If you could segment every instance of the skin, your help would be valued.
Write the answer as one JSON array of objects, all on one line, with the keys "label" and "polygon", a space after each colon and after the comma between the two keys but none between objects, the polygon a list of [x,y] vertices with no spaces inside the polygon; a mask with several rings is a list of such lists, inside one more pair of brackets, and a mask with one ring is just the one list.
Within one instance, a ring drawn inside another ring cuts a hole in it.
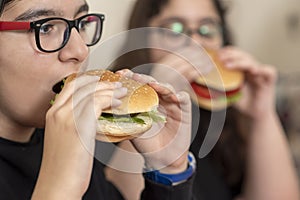
[{"label": "skin", "polygon": [[[56,98],[54,106],[50,107],[49,102],[55,95],[51,87],[68,75],[81,71],[85,68],[89,50],[76,30],[72,29],[70,40],[64,48],[54,53],[44,53],[39,51],[35,45],[33,32],[0,31],[0,66],[1,70],[0,81],[0,137],[19,142],[28,142],[36,127],[45,127],[44,149],[41,168],[32,199],[81,199],[88,187],[91,175],[96,134],[97,118],[103,109],[120,105],[120,98],[126,95],[127,90],[119,83],[98,82],[98,77],[82,75],[67,84]],[[146,155],[152,148],[161,149],[173,138],[178,134],[180,139],[190,130],[191,120],[190,115],[191,111],[189,97],[186,93],[174,94],[172,90],[157,82],[151,77],[138,75],[126,70],[118,72],[125,76],[129,76],[142,82],[150,85],[158,92],[161,104],[166,110],[168,122],[158,135],[145,141],[137,139],[131,141],[138,151],[142,153],[148,165],[153,166],[163,166],[166,172],[180,172],[186,169],[187,161],[186,157],[188,146],[189,137],[180,142],[182,147],[171,159],[166,153],[159,154],[160,159],[155,155]],[[25,19],[30,21],[47,17],[58,16],[68,19],[74,19],[86,14],[89,10],[82,10],[86,2],[82,0],[34,0],[30,1],[15,1],[6,7],[0,21],[12,21],[29,10],[45,9],[52,12],[48,15]],[[179,127],[179,123],[183,125],[185,131],[174,131],[174,127]],[[182,122],[179,116],[183,115],[187,119]],[[175,145],[171,146],[170,151],[177,149]]]},{"label": "skin", "polygon": [[[238,199],[254,199],[258,200],[273,199],[299,199],[299,185],[296,173],[289,149],[288,143],[279,121],[275,108],[275,85],[277,77],[277,72],[273,66],[262,64],[249,54],[233,46],[226,47],[222,47],[222,37],[212,40],[207,40],[196,34],[189,36],[197,43],[202,45],[206,48],[214,49],[217,51],[219,59],[224,63],[227,68],[240,70],[244,72],[246,77],[242,90],[242,99],[234,105],[238,109],[249,118],[249,123],[250,129],[247,149],[248,153],[246,178],[244,183],[243,192]],[[190,29],[194,29],[200,21],[206,18],[212,18],[219,21],[219,16],[210,0],[171,0],[158,15],[152,18],[149,23],[150,26],[158,26],[170,18],[177,17],[184,21]],[[166,65],[184,77],[190,83],[199,73],[195,68],[179,57],[173,54],[155,49],[151,51],[150,56],[154,63]],[[118,180],[118,186],[123,192],[127,194],[128,199],[137,199],[136,190],[141,190],[142,179],[136,175],[136,180],[131,180],[132,176],[122,173],[113,171],[108,173],[111,180]],[[152,76],[159,80],[171,83],[176,88],[178,81],[178,74],[172,74],[170,69],[168,73],[161,67],[156,67],[152,72]],[[122,181],[129,185],[139,181],[139,185],[132,186],[132,191],[122,186]],[[189,45],[182,50],[189,53],[186,55],[196,54]],[[129,145],[123,144],[125,148],[130,149]],[[201,69],[205,69],[204,65]]]}]

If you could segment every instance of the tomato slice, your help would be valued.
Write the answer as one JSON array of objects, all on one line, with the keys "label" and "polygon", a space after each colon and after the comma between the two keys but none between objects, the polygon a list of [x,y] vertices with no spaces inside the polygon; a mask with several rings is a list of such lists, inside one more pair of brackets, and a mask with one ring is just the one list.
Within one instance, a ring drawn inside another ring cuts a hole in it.
[{"label": "tomato slice", "polygon": [[197,95],[207,99],[212,99],[220,97],[220,96],[224,96],[224,93],[217,91],[218,90],[208,89],[207,87],[200,85],[196,83],[191,83],[191,85],[193,89]]},{"label": "tomato slice", "polygon": [[197,84],[197,83],[194,82],[190,84],[197,95],[207,99],[213,99],[222,97],[226,94],[227,97],[234,95],[241,90],[238,88],[234,90],[226,91],[225,93],[221,91],[216,90],[211,88],[208,89],[208,88],[202,85]]}]

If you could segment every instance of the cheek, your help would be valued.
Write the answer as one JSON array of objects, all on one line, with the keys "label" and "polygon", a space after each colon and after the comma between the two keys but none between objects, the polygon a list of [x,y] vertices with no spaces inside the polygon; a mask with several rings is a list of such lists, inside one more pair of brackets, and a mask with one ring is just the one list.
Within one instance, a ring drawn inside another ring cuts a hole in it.
[{"label": "cheek", "polygon": [[223,41],[220,37],[219,39],[211,40],[202,40],[200,43],[203,47],[211,49],[218,49],[222,48],[223,44]]},{"label": "cheek", "polygon": [[45,115],[50,106],[49,102],[51,97],[47,96],[46,92],[41,90],[37,85],[31,85],[29,82],[28,85],[24,86],[11,84],[11,86],[3,85],[7,87],[5,89],[1,87],[0,90],[1,90],[0,95],[1,96],[0,105],[1,113],[2,113],[11,120],[20,124],[27,126],[42,127],[44,123],[45,119]]},{"label": "cheek", "polygon": [[149,52],[150,61],[156,63],[161,63],[159,62],[163,60],[162,59],[168,55],[169,53],[163,50],[157,49],[151,49]]},{"label": "cheek", "polygon": [[[49,107],[49,101],[54,95],[51,90],[51,74],[50,69],[52,58],[46,58],[46,55],[39,55],[36,51],[31,48],[22,46],[23,47],[12,49],[14,48],[8,46],[8,49],[5,50],[0,47],[1,52],[0,57],[0,111],[1,112],[17,121],[31,125],[39,125],[43,124],[46,112]],[[45,76],[45,74],[49,75],[49,81]]]}]

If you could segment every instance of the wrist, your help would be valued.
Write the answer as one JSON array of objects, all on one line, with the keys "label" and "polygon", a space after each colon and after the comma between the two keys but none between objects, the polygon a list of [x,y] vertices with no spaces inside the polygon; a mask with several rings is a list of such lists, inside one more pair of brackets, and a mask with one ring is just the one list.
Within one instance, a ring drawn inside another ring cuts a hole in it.
[{"label": "wrist", "polygon": [[[185,169],[180,171],[179,173],[166,173],[166,171],[163,172],[159,170],[153,169],[144,168],[144,171],[143,176],[148,179],[155,182],[166,185],[176,185],[185,181],[189,179],[194,173],[196,169],[196,162],[194,157],[192,153],[189,153],[188,156],[188,163],[189,164],[185,165]],[[172,171],[174,171],[173,168]]]},{"label": "wrist", "polygon": [[259,115],[259,116],[254,117],[249,121],[252,125],[259,126],[261,124],[267,124],[271,122],[277,121],[279,119],[277,114],[276,111],[270,111]]},{"label": "wrist", "polygon": [[161,169],[158,170],[162,173],[169,174],[175,174],[183,172],[189,167],[188,152],[182,156],[177,160],[171,164]]}]

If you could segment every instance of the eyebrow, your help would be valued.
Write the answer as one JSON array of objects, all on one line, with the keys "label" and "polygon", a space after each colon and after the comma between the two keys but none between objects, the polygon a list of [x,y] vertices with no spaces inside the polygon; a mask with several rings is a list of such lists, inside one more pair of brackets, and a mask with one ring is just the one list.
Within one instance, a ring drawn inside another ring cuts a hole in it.
[{"label": "eyebrow", "polygon": [[[29,9],[17,17],[16,16],[15,21],[28,21],[44,16],[42,17],[53,16],[59,16],[59,17],[63,16],[63,12],[61,11],[57,11],[50,9],[39,9],[35,10]],[[87,3],[85,2],[77,11],[74,16],[75,17],[79,14],[83,12],[87,12],[89,11],[89,7]]]},{"label": "eyebrow", "polygon": [[208,23],[219,24],[222,22],[220,20],[215,18],[207,17],[208,18],[204,18],[199,21],[199,23]]}]

